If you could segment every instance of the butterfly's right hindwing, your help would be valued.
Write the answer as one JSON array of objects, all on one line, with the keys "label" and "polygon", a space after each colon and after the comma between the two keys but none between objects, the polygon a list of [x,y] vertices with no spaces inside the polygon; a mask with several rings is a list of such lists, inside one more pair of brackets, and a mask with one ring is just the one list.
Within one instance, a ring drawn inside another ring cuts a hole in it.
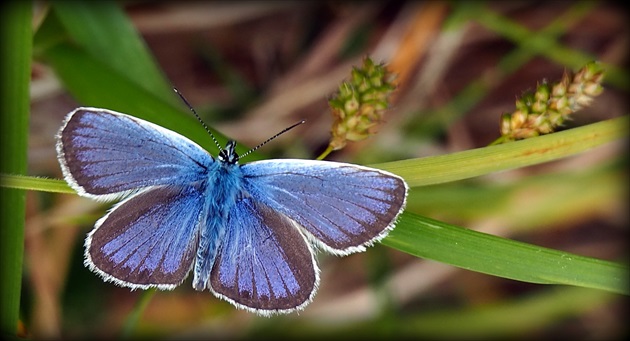
[{"label": "butterfly's right hindwing", "polygon": [[193,186],[179,187],[170,186],[152,189],[137,194],[116,205],[112,211],[98,221],[95,227],[86,239],[85,262],[90,269],[100,274],[105,280],[114,282],[119,285],[134,288],[142,288],[157,287],[163,289],[171,289],[180,284],[187,276],[191,269],[196,254],[199,231],[199,224],[202,216],[205,199],[201,190]]}]

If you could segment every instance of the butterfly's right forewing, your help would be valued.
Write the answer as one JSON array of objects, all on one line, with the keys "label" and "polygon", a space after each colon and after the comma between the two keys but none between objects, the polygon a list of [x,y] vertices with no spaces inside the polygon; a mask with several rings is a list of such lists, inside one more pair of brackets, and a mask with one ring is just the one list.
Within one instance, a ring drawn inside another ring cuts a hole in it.
[{"label": "butterfly's right forewing", "polygon": [[89,108],[78,108],[68,115],[57,137],[57,148],[58,156],[66,181],[81,195],[101,200],[115,199],[129,193],[148,187],[164,185],[186,185],[205,178],[208,165],[214,161],[210,155],[195,143],[176,133],[151,123],[126,115],[105,109]]}]

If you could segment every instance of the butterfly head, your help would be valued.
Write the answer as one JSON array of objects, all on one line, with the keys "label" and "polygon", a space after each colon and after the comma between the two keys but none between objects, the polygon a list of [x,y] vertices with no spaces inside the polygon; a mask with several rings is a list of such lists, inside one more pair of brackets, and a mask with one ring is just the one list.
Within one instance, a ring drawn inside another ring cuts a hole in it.
[{"label": "butterfly head", "polygon": [[225,148],[221,150],[218,156],[218,160],[225,163],[230,164],[237,164],[239,160],[239,155],[235,152],[235,148],[236,142],[231,140],[227,143]]}]

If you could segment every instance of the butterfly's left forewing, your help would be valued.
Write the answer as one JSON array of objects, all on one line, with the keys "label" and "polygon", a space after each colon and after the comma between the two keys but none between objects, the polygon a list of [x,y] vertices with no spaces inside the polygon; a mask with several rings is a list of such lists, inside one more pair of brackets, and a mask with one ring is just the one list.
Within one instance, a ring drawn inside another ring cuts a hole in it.
[{"label": "butterfly's left forewing", "polygon": [[342,255],[364,250],[365,247],[383,238],[394,226],[405,205],[408,187],[403,179],[391,173],[371,168],[349,164],[323,161],[282,159],[254,162],[241,166],[244,177],[244,188],[257,200],[289,217],[300,225],[313,242],[330,252]]}]

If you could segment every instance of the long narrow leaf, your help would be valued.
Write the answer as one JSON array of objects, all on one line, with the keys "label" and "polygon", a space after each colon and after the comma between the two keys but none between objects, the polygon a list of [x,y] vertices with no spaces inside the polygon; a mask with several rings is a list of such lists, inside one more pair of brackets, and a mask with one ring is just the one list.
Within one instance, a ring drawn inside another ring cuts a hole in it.
[{"label": "long narrow leaf", "polygon": [[[32,2],[9,2],[1,8],[0,25],[0,43],[2,47],[0,63],[1,90],[0,119],[0,154],[2,158],[0,165],[0,173],[25,174],[27,167],[28,124],[29,114],[29,91],[32,31],[31,26]],[[25,192],[21,190],[2,188],[0,192],[0,248],[0,279],[0,302],[0,317],[1,331],[4,336],[16,335],[18,323],[20,301],[24,239],[25,199]]]},{"label": "long narrow leaf", "polygon": [[532,245],[466,229],[409,213],[405,213],[397,226],[382,243],[419,257],[435,260],[470,270],[531,283],[572,285],[603,290],[618,293],[629,294],[628,283],[628,267],[623,265]]},{"label": "long narrow leaf", "polygon": [[395,173],[405,178],[409,185],[413,187],[455,181],[501,171],[523,167],[555,160],[586,151],[606,143],[628,137],[630,120],[628,116],[621,117],[530,139],[480,148],[444,155],[379,164],[378,167]]},{"label": "long narrow leaf", "polygon": [[[137,84],[121,73],[81,49],[69,44],[60,44],[47,50],[45,56],[67,88],[83,105],[109,109],[132,115],[152,122],[177,132],[188,137],[216,154],[216,147],[203,128],[186,109],[182,103],[178,106],[170,103],[162,97],[148,91]],[[224,143],[225,139],[221,134],[214,132],[220,143]],[[239,152],[244,152],[243,148],[239,146]]]},{"label": "long narrow leaf", "polygon": [[76,193],[64,180],[52,179],[38,177],[34,177],[12,174],[0,174],[0,187],[24,190],[35,190],[54,193],[64,193],[71,194]]},{"label": "long narrow leaf", "polygon": [[90,55],[144,89],[167,100],[171,103],[177,103],[171,87],[141,38],[128,18],[117,3],[108,1],[90,2],[76,2],[59,1],[51,3],[54,11],[73,43],[78,45]]}]

